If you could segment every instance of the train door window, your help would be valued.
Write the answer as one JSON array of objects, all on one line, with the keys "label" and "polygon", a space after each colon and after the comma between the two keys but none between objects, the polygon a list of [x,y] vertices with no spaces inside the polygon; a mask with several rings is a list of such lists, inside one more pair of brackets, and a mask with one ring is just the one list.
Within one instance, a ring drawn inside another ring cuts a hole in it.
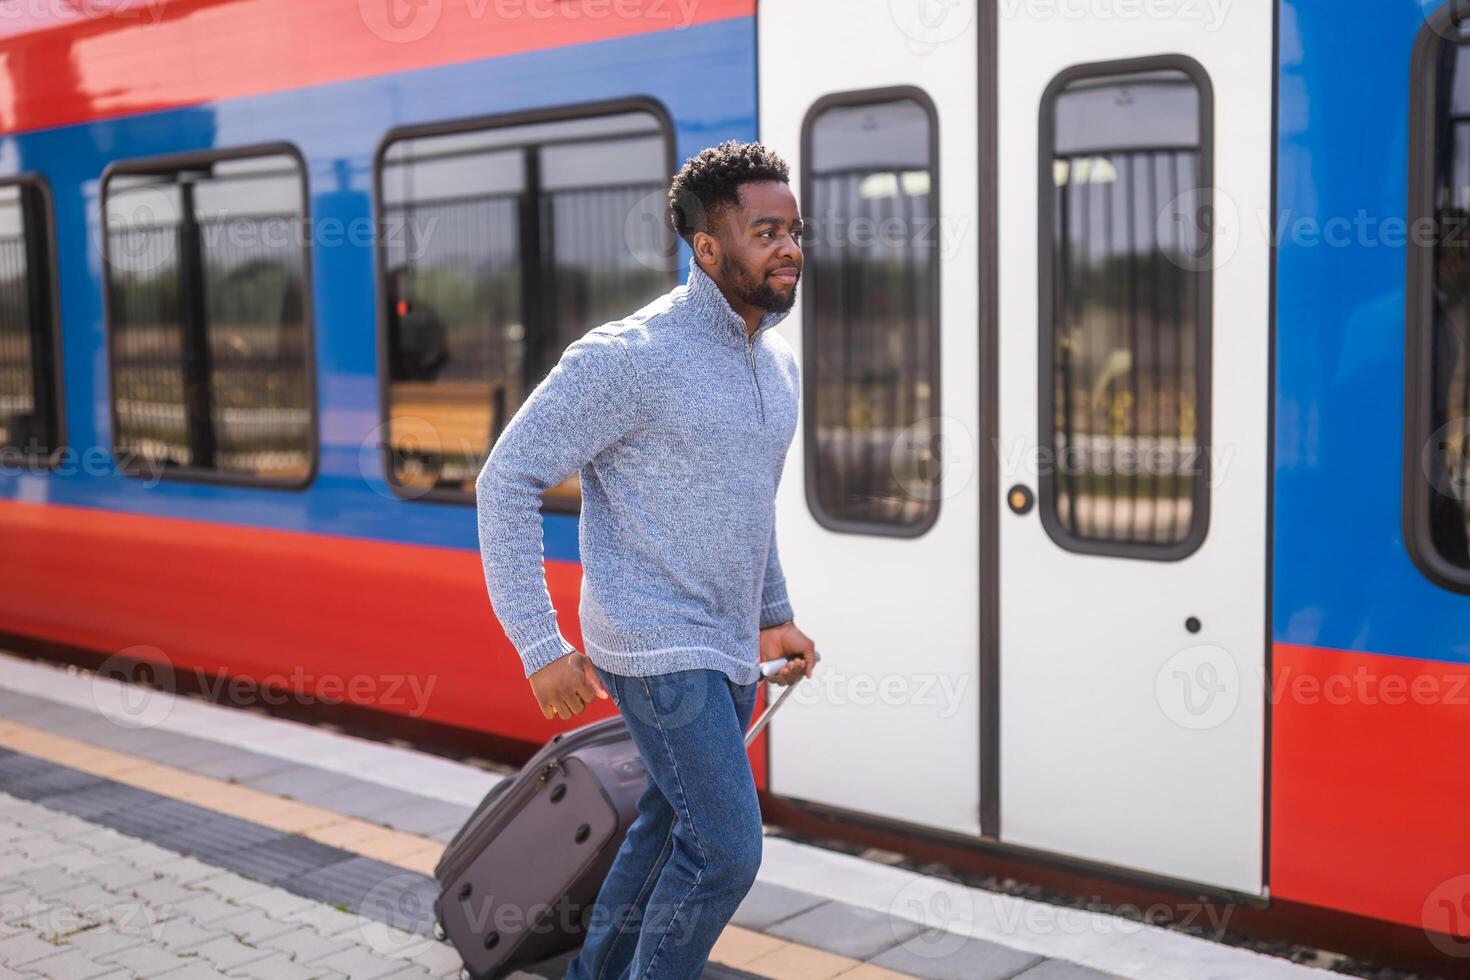
[{"label": "train door window", "polygon": [[[636,310],[677,284],[676,246],[665,216],[666,185],[673,165],[671,126],[661,114],[642,106],[512,124],[390,135],[379,158],[382,275],[387,373],[384,400],[388,478],[402,496],[472,501],[476,477],[498,434],[536,384],[553,368],[568,344],[591,328]],[[544,495],[552,508],[575,509],[581,496],[576,474]]]},{"label": "train door window", "polygon": [[1424,29],[1414,58],[1415,102],[1410,145],[1411,162],[1410,203],[1411,229],[1432,228],[1434,235],[1410,235],[1407,300],[1405,501],[1406,541],[1419,566],[1444,586],[1470,592],[1470,31],[1450,19],[1452,4],[1447,4]]},{"label": "train door window", "polygon": [[807,499],[811,512],[825,527],[848,532],[911,536],[924,533],[937,519],[939,503],[940,386],[938,176],[938,124],[933,104],[919,90],[903,88],[829,96],[815,104],[805,120],[803,134],[803,210],[808,232],[804,238],[806,288],[803,297]]},{"label": "train door window", "polygon": [[1151,60],[1122,67],[1090,66],[1059,75],[1042,102],[1040,159],[1040,376],[1041,514],[1052,539],[1072,551],[1175,560],[1193,551],[1205,535],[1208,517],[1210,208],[1211,166],[1208,82],[1199,67],[1176,58]]},{"label": "train door window", "polygon": [[315,437],[303,166],[294,152],[274,147],[225,155],[204,155],[114,165],[103,177],[103,212],[115,451],[122,471],[282,486],[304,486],[315,466]]},{"label": "train door window", "polygon": [[61,442],[59,360],[49,198],[40,178],[26,177],[0,183],[0,459],[22,465],[45,465],[58,450]]}]

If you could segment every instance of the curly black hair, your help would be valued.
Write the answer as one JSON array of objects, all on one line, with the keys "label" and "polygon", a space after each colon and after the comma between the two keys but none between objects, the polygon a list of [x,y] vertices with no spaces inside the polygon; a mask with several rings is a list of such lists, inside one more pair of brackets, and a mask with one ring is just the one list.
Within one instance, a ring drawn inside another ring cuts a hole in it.
[{"label": "curly black hair", "polygon": [[722,209],[739,205],[738,188],[744,183],[762,181],[789,183],[789,166],[782,158],[758,142],[745,143],[730,140],[703,150],[687,160],[672,180],[668,194],[668,214],[673,231],[692,246],[695,232],[712,233],[712,220]]}]

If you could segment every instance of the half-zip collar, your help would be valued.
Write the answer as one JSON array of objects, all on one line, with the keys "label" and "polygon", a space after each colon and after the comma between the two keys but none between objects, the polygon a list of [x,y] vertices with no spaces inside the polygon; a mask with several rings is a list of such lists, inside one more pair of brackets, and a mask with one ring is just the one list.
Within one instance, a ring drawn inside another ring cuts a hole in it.
[{"label": "half-zip collar", "polygon": [[779,323],[789,315],[790,310],[768,312],[762,318],[754,334],[747,333],[745,320],[733,309],[713,279],[700,268],[696,259],[691,255],[685,290],[687,302],[699,323],[711,327],[721,342],[747,349],[765,331]]}]

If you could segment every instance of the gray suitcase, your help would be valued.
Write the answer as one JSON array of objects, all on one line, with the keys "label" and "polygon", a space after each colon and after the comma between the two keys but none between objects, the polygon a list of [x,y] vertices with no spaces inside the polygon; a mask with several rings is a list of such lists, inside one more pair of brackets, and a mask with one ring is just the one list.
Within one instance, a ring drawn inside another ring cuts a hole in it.
[{"label": "gray suitcase", "polygon": [[[435,903],[436,935],[452,943],[466,964],[462,976],[475,980],[488,980],[541,961],[578,945],[589,923],[596,895],[636,814],[636,804],[647,782],[642,760],[620,715],[555,735],[518,773],[492,789],[447,847],[434,872],[440,891]],[[793,683],[762,714],[745,737],[748,746],[795,688]]]}]

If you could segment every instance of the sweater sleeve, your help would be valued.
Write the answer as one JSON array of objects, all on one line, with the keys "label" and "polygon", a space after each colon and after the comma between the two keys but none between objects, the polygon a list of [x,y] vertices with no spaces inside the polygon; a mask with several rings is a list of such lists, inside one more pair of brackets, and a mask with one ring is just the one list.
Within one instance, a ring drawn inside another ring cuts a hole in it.
[{"label": "sweater sleeve", "polygon": [[784,623],[792,619],[793,614],[786,588],[785,580],[779,559],[775,527],[773,522],[761,597],[760,628],[764,629]]},{"label": "sweater sleeve", "polygon": [[499,436],[476,481],[478,535],[488,592],[493,611],[518,654],[527,676],[576,649],[560,633],[545,577],[543,530],[541,512],[542,494],[580,468],[632,429],[640,413],[640,393],[630,356],[618,336],[592,331],[570,344],[555,367],[530,394]]}]

